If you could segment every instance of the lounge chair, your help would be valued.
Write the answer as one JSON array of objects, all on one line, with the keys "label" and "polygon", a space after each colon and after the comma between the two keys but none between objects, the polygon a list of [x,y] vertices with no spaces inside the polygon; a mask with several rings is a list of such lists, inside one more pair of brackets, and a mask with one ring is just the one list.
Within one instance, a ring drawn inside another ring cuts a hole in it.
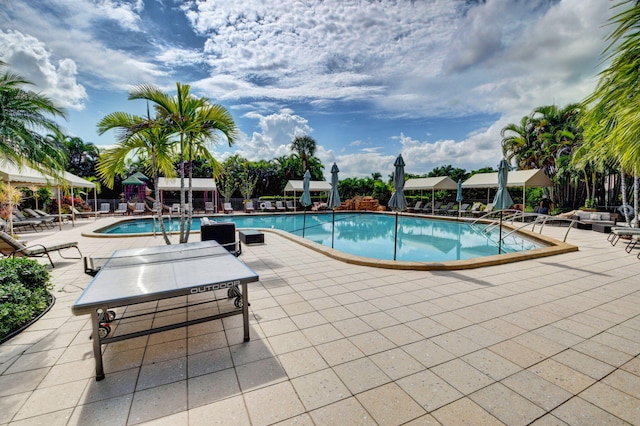
[{"label": "lounge chair", "polygon": [[447,213],[452,216],[462,215],[466,212],[468,211],[470,204],[466,203],[460,205],[458,209],[453,208],[448,210]]},{"label": "lounge chair", "polygon": [[205,202],[204,208],[205,210],[205,214],[211,214],[215,213],[214,203],[212,202]]},{"label": "lounge chair", "polygon": [[[45,226],[50,229],[53,228],[53,218],[43,218],[37,217],[27,212],[28,216],[24,215],[24,213],[15,207],[12,211],[14,218],[17,216],[20,222],[25,223],[33,222],[36,227],[40,227],[42,230]],[[41,222],[38,226],[37,222]]]},{"label": "lounge chair", "polygon": [[101,203],[99,213],[102,214],[109,214],[111,213],[110,208],[110,204],[108,203]]},{"label": "lounge chair", "polygon": [[285,205],[286,205],[287,210],[295,210],[295,206],[293,201],[286,201]]},{"label": "lounge chair", "polygon": [[42,215],[38,213],[34,210],[29,208],[22,209],[28,214],[29,214],[32,219],[42,220],[45,225],[51,228],[53,228],[54,227],[53,222],[58,221],[59,218],[57,216],[49,215],[46,214]]},{"label": "lounge chair", "polygon": [[226,215],[228,213],[231,214],[235,211],[234,210],[230,202],[225,202],[223,205],[223,210]]},{"label": "lounge chair", "polygon": [[640,228],[620,227],[612,227],[607,239],[614,247],[620,239],[631,239],[635,236],[640,236]]},{"label": "lounge chair", "polygon": [[275,209],[278,211],[286,211],[286,208],[282,201],[276,201],[275,204]]},{"label": "lounge chair", "polygon": [[36,213],[43,217],[49,216],[53,216],[57,218],[62,218],[63,221],[67,221],[72,218],[72,215],[67,213],[55,214],[51,215],[39,209],[33,209]]},{"label": "lounge chair", "polygon": [[415,205],[407,207],[407,211],[411,213],[413,213],[418,212],[422,210],[422,200],[418,200]]},{"label": "lounge chair", "polygon": [[449,202],[446,206],[438,208],[433,212],[436,214],[447,214],[452,208],[454,204],[454,202]]},{"label": "lounge chair", "polygon": [[172,204],[170,213],[174,213],[179,214],[181,209],[180,208],[180,203],[176,203]]},{"label": "lounge chair", "polygon": [[245,204],[244,209],[246,213],[250,213],[255,212],[255,208],[252,201],[247,201]]},{"label": "lounge chair", "polygon": [[[78,259],[82,258],[82,253],[81,253],[77,242],[49,242],[45,244],[38,244],[32,243],[28,246],[26,246],[19,241],[13,238],[4,231],[0,231],[0,238],[10,249],[0,250],[3,255],[10,257],[22,256],[31,257],[42,257],[47,256],[53,269],[55,266],[50,256],[50,252],[57,251],[62,258],[69,259]],[[61,251],[70,248],[74,248],[79,252],[79,257],[65,257]]]},{"label": "lounge chair", "polygon": [[483,210],[476,213],[473,213],[477,216],[483,216],[493,211],[494,207],[494,204],[492,203],[488,203]]},{"label": "lounge chair", "polygon": [[263,210],[270,211],[275,211],[276,209],[272,204],[270,201],[266,201],[262,204],[264,204],[264,206]]},{"label": "lounge chair", "polygon": [[134,214],[144,214],[146,211],[146,207],[145,203],[135,203],[135,207],[133,211]]},{"label": "lounge chair", "polygon": [[12,225],[14,229],[19,228],[29,228],[37,232],[39,227],[40,230],[44,230],[43,221],[36,219],[28,219],[23,216],[22,218],[16,214],[15,210],[12,215]]},{"label": "lounge chair", "polygon": [[433,205],[433,212],[432,209],[432,203],[427,203],[426,206],[421,209],[421,212],[424,213],[429,214],[439,210],[443,202],[439,201],[435,201]]},{"label": "lounge chair", "polygon": [[463,213],[467,216],[471,215],[474,216],[480,213],[480,209],[482,205],[483,204],[479,202],[475,202],[469,210]]},{"label": "lounge chair", "polygon": [[83,218],[96,217],[97,217],[96,212],[92,211],[80,211],[76,208],[72,206],[71,210],[74,215],[75,216]]},{"label": "lounge chair", "polygon": [[114,212],[114,214],[121,214],[123,215],[127,213],[127,203],[120,203],[119,202],[118,207]]}]

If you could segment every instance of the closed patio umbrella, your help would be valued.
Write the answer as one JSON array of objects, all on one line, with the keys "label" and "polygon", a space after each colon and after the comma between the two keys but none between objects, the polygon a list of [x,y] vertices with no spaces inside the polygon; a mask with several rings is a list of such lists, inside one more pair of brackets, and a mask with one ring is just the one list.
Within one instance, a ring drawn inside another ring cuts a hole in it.
[{"label": "closed patio umbrella", "polygon": [[503,157],[498,166],[498,189],[493,202],[495,207],[500,210],[499,237],[499,254],[501,253],[502,233],[502,228],[503,210],[508,208],[514,203],[507,189],[508,174],[510,167],[507,161]]},{"label": "closed patio umbrella", "polygon": [[394,260],[396,260],[397,246],[398,218],[398,211],[405,211],[407,207],[407,202],[404,193],[404,189],[405,175],[404,170],[405,164],[401,154],[400,154],[394,163],[395,168],[394,175],[394,191],[389,201],[388,206],[391,209],[396,212],[395,234],[394,241]]},{"label": "closed patio umbrella", "polygon": [[341,206],[340,198],[338,190],[338,174],[339,170],[335,162],[331,169],[331,184],[332,188],[329,194],[328,203],[328,208],[332,208],[332,249],[334,245],[335,217],[335,208]]},{"label": "closed patio umbrella", "polygon": [[305,208],[304,213],[303,226],[302,235],[304,238],[306,223],[306,208],[312,204],[310,193],[310,180],[311,178],[309,170],[307,170],[304,175],[303,180],[303,192],[301,198],[300,196],[300,201],[301,205]]}]

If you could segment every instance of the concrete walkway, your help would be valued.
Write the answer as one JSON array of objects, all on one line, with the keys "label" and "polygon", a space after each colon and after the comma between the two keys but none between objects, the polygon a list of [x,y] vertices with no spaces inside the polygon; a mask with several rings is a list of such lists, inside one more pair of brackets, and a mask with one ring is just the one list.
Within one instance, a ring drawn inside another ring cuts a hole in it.
[{"label": "concrete walkway", "polygon": [[[25,332],[0,346],[0,424],[22,425],[155,424],[159,425],[266,424],[332,425],[371,424],[458,425],[462,424],[553,425],[640,424],[640,260],[624,251],[622,242],[612,248],[602,233],[572,229],[567,241],[580,247],[579,252],[474,270],[425,272],[388,270],[347,264],[326,257],[279,236],[267,232],[264,245],[243,246],[242,259],[261,276],[260,282],[250,286],[251,342],[243,343],[240,316],[106,345],[104,351],[106,379],[96,383],[88,316],[74,317],[69,309],[91,278],[83,273],[82,262],[54,257],[56,268],[52,270],[57,301],[52,310]],[[164,244],[161,238],[83,238],[80,231],[94,229],[114,219],[83,220],[61,231],[23,234],[28,241],[78,240],[84,256],[108,256],[114,249]],[[545,235],[563,236],[566,228],[545,227]],[[159,314],[153,321],[168,320]]]}]

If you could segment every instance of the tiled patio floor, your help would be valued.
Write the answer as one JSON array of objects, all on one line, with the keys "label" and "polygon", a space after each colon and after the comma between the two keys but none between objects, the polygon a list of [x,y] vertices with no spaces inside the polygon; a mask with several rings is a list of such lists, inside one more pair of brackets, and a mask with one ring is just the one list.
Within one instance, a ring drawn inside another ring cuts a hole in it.
[{"label": "tiled patio floor", "polygon": [[[579,252],[474,270],[421,272],[380,269],[347,264],[326,257],[276,235],[266,233],[264,245],[243,246],[242,259],[261,276],[260,282],[250,286],[251,342],[242,342],[241,316],[110,344],[104,348],[106,379],[96,383],[88,316],[74,317],[69,308],[90,280],[82,271],[82,261],[54,258],[55,305],[50,312],[25,332],[0,346],[0,424],[92,425],[96,424],[237,425],[297,424],[304,425],[408,424],[423,425],[497,424],[518,425],[595,425],[640,423],[640,260],[624,252],[622,242],[612,248],[602,233],[572,229],[567,241],[581,247]],[[164,244],[161,238],[98,239],[81,237],[81,231],[95,228],[112,219],[83,220],[73,229],[24,234],[26,240],[78,240],[85,256],[108,256],[114,249]],[[567,228],[545,227],[545,235],[562,236]]]}]

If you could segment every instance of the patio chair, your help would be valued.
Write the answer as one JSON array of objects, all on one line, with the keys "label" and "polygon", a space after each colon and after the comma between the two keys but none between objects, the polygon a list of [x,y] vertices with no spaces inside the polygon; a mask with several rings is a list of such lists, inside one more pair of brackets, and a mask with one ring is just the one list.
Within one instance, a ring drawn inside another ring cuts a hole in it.
[{"label": "patio chair", "polygon": [[442,203],[441,201],[435,201],[433,208],[434,209],[432,212],[432,205],[430,202],[426,204],[427,205],[420,210],[422,211],[420,212],[430,214],[428,213],[433,213],[433,211],[437,211],[441,207]]},{"label": "patio chair", "polygon": [[640,228],[620,227],[612,227],[607,239],[614,247],[620,239],[631,239],[635,236],[640,236]]},{"label": "patio chair", "polygon": [[72,206],[71,210],[74,215],[78,217],[84,218],[88,218],[93,216],[95,219],[96,215],[96,212],[92,211],[79,211],[77,208],[73,207]]},{"label": "patio chair", "polygon": [[266,201],[262,204],[264,204],[264,206],[263,210],[270,211],[275,211],[276,209],[272,204],[270,201]]},{"label": "patio chair", "polygon": [[247,201],[245,204],[244,208],[246,213],[251,213],[255,212],[255,207],[254,209],[253,202],[251,201]]},{"label": "patio chair", "polygon": [[292,201],[286,201],[285,205],[287,210],[295,210],[294,202]]},{"label": "patio chair", "polygon": [[48,226],[50,225],[50,229],[54,227],[53,222],[58,221],[58,216],[44,214],[44,215],[37,213],[34,209],[28,208],[22,209],[28,214],[29,214],[32,219],[42,220],[45,225]]},{"label": "patio chair", "polygon": [[205,214],[211,214],[215,213],[214,203],[212,202],[205,202],[204,208],[205,210]]},{"label": "patio chair", "polygon": [[493,211],[493,207],[494,207],[493,203],[488,203],[485,207],[485,209],[474,213],[475,216],[484,216],[484,215]]},{"label": "patio chair", "polygon": [[[3,255],[10,257],[22,256],[31,257],[42,257],[46,256],[50,262],[53,269],[55,266],[50,255],[51,252],[57,251],[60,257],[67,259],[78,259],[82,258],[82,253],[81,253],[77,242],[49,242],[45,244],[33,244],[26,246],[3,231],[0,231],[0,240],[4,242],[11,249],[0,249]],[[61,251],[70,248],[74,248],[78,251],[79,257],[65,257]]]},{"label": "patio chair", "polygon": [[282,201],[276,201],[275,204],[275,209],[278,211],[286,211],[286,208]]},{"label": "patio chair", "polygon": [[110,204],[108,203],[101,203],[99,213],[102,214],[109,214],[111,213],[110,208]]},{"label": "patio chair", "polygon": [[127,203],[120,203],[119,202],[118,207],[114,212],[114,214],[121,214],[123,215],[127,213]]},{"label": "patio chair", "polygon": [[21,222],[26,223],[30,221],[41,221],[40,226],[41,230],[44,226],[50,229],[54,227],[53,223],[52,223],[55,219],[51,217],[44,218],[39,216],[33,212],[34,214],[31,213],[26,210],[24,211],[30,216],[26,216],[23,212],[16,208],[15,207],[12,211],[13,214],[19,218]]},{"label": "patio chair", "polygon": [[51,215],[44,211],[39,209],[31,209],[42,217],[46,217],[51,216],[55,217],[56,219],[60,218],[64,221],[69,221],[67,220],[71,219],[72,215],[67,213],[55,214]]},{"label": "patio chair", "polygon": [[433,212],[436,214],[447,214],[452,208],[454,204],[454,202],[449,202],[446,206],[438,208]]},{"label": "patio chair", "polygon": [[470,204],[466,203],[459,205],[459,209],[455,209],[453,208],[448,210],[447,213],[450,215],[454,216],[458,215],[462,215],[466,212],[467,212],[470,206]]},{"label": "patio chair", "polygon": [[170,213],[174,213],[179,214],[180,212],[180,203],[173,203],[171,207]]},{"label": "patio chair", "polygon": [[226,215],[228,213],[231,214],[235,211],[234,210],[230,202],[225,202],[223,205],[223,210]]},{"label": "patio chair", "polygon": [[135,203],[135,207],[133,211],[134,214],[144,214],[146,211],[146,207],[145,203]]},{"label": "patio chair", "polygon": [[14,229],[19,228],[29,228],[37,232],[39,227],[40,230],[44,230],[44,226],[42,221],[37,219],[28,219],[23,216],[21,217],[17,215],[15,211],[13,211],[12,218],[12,225]]},{"label": "patio chair", "polygon": [[422,200],[418,200],[415,205],[407,207],[407,211],[411,213],[413,213],[418,212],[422,210]]}]

